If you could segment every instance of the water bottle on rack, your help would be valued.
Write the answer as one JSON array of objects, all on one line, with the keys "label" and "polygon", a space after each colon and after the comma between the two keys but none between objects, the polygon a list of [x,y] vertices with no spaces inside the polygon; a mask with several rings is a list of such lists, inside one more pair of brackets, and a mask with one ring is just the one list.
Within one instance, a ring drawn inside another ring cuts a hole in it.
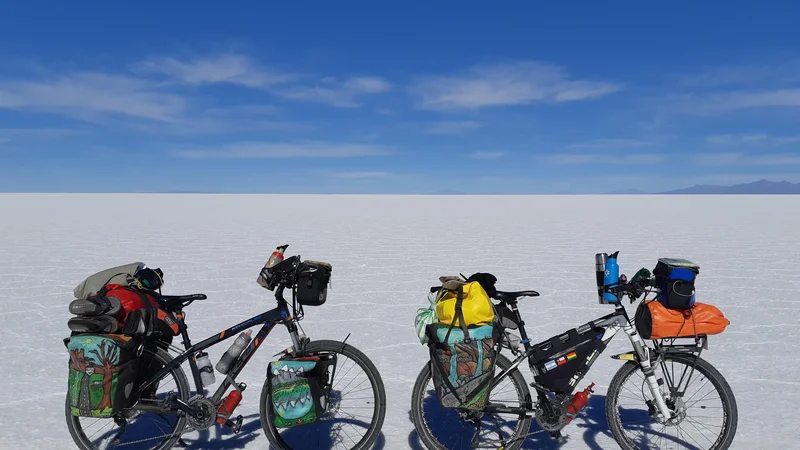
[{"label": "water bottle on rack", "polygon": [[283,261],[285,251],[288,247],[288,244],[279,246],[274,250],[267,262],[262,269],[257,279],[257,283],[263,287],[272,290],[273,288],[271,281],[272,273],[268,269]]},{"label": "water bottle on rack", "polygon": [[222,374],[227,374],[232,364],[241,354],[251,339],[251,331],[247,329],[247,331],[239,335],[231,346],[222,357],[216,366],[216,369]]},{"label": "water bottle on rack", "polygon": [[208,355],[206,352],[201,352],[197,354],[196,359],[198,370],[200,374],[202,384],[207,387],[215,383],[215,379],[214,370]]},{"label": "water bottle on rack", "polygon": [[[604,283],[606,286],[619,284],[619,268],[617,260],[619,251],[609,255],[606,262],[606,268],[604,278]],[[604,302],[609,303],[616,303],[620,301],[617,295],[607,291],[604,295]]]}]

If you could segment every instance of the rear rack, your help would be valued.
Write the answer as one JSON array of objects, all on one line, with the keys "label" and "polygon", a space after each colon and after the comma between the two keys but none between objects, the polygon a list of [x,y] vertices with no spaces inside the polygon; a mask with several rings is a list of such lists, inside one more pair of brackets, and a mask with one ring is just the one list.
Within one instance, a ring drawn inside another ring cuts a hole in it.
[{"label": "rear rack", "polygon": [[703,350],[708,349],[708,340],[707,335],[697,335],[697,336],[673,338],[667,338],[653,341],[657,350],[666,355],[671,354],[695,354],[699,356]]}]

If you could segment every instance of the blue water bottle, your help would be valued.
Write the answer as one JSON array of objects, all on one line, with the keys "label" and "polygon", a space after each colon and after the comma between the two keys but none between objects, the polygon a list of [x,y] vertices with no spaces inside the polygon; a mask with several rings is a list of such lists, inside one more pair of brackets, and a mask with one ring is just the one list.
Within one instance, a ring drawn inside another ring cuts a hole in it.
[{"label": "blue water bottle", "polygon": [[[604,283],[606,286],[619,284],[619,268],[617,258],[619,251],[618,251],[608,256],[605,267]],[[617,303],[620,299],[614,294],[606,291],[603,298],[606,303]]]}]

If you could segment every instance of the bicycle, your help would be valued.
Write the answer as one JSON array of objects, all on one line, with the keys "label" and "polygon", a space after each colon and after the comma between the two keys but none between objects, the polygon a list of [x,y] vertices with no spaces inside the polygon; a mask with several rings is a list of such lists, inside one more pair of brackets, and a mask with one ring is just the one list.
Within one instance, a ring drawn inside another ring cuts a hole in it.
[{"label": "bicycle", "polygon": [[[529,436],[545,432],[562,444],[567,439],[560,433],[579,412],[570,407],[573,399],[571,392],[620,329],[627,335],[634,350],[610,357],[625,362],[612,379],[606,395],[605,415],[614,439],[622,449],[660,448],[663,442],[671,448],[704,448],[722,450],[729,448],[736,432],[738,411],[733,392],[724,377],[700,355],[708,346],[708,336],[694,335],[694,342],[674,339],[653,340],[651,346],[639,335],[622,302],[626,295],[632,305],[639,296],[658,291],[651,278],[634,279],[629,284],[623,274],[618,284],[603,287],[601,291],[617,294],[614,312],[537,344],[532,344],[517,306],[520,298],[540,296],[536,291],[498,292],[492,296],[496,311],[504,311],[500,318],[506,327],[519,330],[519,338],[503,328],[494,348],[497,353],[495,374],[490,384],[490,397],[483,411],[440,407],[432,381],[432,362],[427,363],[419,373],[413,389],[411,405],[412,422],[423,444],[430,449],[476,448],[485,434],[488,447],[506,450],[520,448]],[[557,378],[549,377],[547,373],[576,357],[583,364]],[[527,382],[518,368],[526,359],[534,378],[535,399],[531,396]],[[691,395],[688,389],[694,375],[705,378],[705,383]],[[721,425],[700,422],[713,415],[720,415]],[[695,438],[694,433],[704,430],[713,433],[719,430],[716,436]],[[515,357],[513,361],[500,353],[501,348],[510,350]],[[688,411],[696,406],[702,413],[698,416],[690,416]],[[541,430],[529,432],[534,418]],[[710,382],[713,390],[701,395]],[[708,397],[717,392],[718,402]],[[582,392],[589,395],[593,384]],[[654,424],[653,436],[646,435]],[[676,375],[676,364],[683,367]],[[424,397],[430,391],[432,400]],[[516,393],[502,396],[513,389]]]},{"label": "bicycle", "polygon": [[[112,447],[130,448],[145,443],[147,448],[162,450],[178,445],[185,446],[182,436],[193,431],[207,430],[220,421],[236,434],[242,429],[242,415],[235,418],[221,416],[217,413],[230,386],[241,394],[246,388],[246,383],[236,383],[236,378],[277,325],[285,325],[291,338],[292,346],[273,356],[288,357],[302,357],[315,356],[332,363],[326,365],[325,412],[316,422],[284,429],[282,434],[275,426],[268,378],[262,386],[259,415],[261,426],[269,442],[277,448],[290,449],[303,442],[315,441],[318,448],[333,448],[344,443],[346,449],[368,449],[375,443],[381,430],[386,410],[386,396],[381,376],[369,358],[356,348],[346,342],[350,334],[342,341],[327,340],[313,341],[298,332],[298,323],[305,315],[295,300],[295,283],[301,262],[299,255],[287,258],[269,269],[274,285],[277,307],[239,323],[196,344],[192,344],[187,331],[184,309],[195,301],[207,299],[205,294],[181,295],[162,295],[157,298],[161,308],[174,314],[180,324],[183,349],[171,345],[145,346],[143,352],[162,368],[136,387],[134,403],[110,420],[120,428],[119,432],[108,431],[103,427],[91,436],[82,421],[104,420],[70,415],[69,398],[66,407],[67,424],[72,437],[78,447],[85,450],[96,450],[103,447],[91,441],[96,435]],[[196,359],[198,353],[235,336],[240,332],[257,325],[263,325],[233,364],[210,398],[204,387]],[[357,393],[355,400],[366,400],[365,406],[356,406],[356,413],[344,413],[345,393]],[[180,365],[188,361],[196,390],[192,396],[185,372]],[[367,376],[361,381],[348,375],[357,365]],[[288,287],[293,294],[291,311],[283,293]],[[350,359],[354,364],[348,367],[335,368],[341,359]],[[149,414],[155,415],[140,428],[137,424]],[[153,431],[164,434],[146,438],[140,434]],[[360,439],[353,432],[359,432],[358,425],[366,430]],[[154,390],[166,386],[169,390],[159,394]],[[365,422],[362,415],[370,412],[373,417]],[[174,358],[167,350],[178,352]],[[334,423],[340,418],[344,424]],[[168,377],[174,383],[166,383]]]}]

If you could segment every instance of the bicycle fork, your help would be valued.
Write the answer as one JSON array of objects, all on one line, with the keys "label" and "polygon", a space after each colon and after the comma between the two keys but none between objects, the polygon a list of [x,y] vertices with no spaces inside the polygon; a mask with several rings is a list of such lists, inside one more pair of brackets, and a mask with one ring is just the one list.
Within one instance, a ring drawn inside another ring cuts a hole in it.
[{"label": "bicycle fork", "polygon": [[673,418],[672,412],[665,401],[655,375],[655,371],[651,363],[650,356],[650,350],[646,345],[642,339],[636,332],[633,326],[628,324],[623,327],[624,331],[628,336],[638,357],[640,366],[645,377],[645,381],[654,400],[656,408],[663,416],[666,422]]}]

